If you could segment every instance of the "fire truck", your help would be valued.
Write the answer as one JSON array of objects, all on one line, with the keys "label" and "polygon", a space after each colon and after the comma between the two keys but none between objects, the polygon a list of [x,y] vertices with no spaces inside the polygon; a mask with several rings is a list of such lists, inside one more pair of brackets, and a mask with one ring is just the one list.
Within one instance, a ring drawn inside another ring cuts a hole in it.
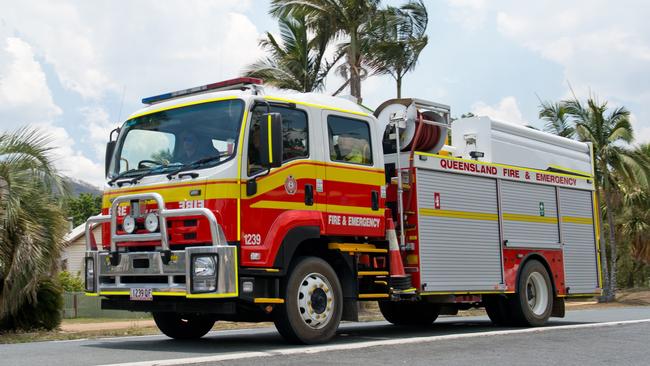
[{"label": "fire truck", "polygon": [[[597,197],[594,191],[594,165],[591,145],[483,117],[465,118],[451,122],[449,106],[419,99],[390,99],[373,112],[346,99],[311,93],[265,93],[260,79],[240,78],[142,99],[144,106],[110,134],[106,150],[106,178],[102,213],[86,222],[85,291],[88,296],[100,296],[103,309],[151,312],[160,331],[174,339],[190,339],[204,337],[218,320],[254,322],[273,321],[282,336],[292,342],[308,344],[326,342],[334,336],[341,320],[357,320],[360,301],[377,301],[385,320],[395,325],[431,326],[439,315],[482,306],[496,325],[541,326],[551,317],[564,317],[564,299],[601,294]],[[92,228],[101,225],[101,240],[95,241]]]}]

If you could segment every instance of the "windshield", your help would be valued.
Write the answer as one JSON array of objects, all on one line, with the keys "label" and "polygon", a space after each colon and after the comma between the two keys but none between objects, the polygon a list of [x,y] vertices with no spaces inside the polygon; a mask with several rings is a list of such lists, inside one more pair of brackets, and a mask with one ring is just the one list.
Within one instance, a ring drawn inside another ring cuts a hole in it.
[{"label": "windshield", "polygon": [[154,168],[161,173],[165,168],[174,169],[202,159],[206,159],[206,166],[213,166],[229,159],[234,156],[245,103],[239,99],[198,104],[145,115],[129,120],[123,126],[109,171],[109,179],[133,171],[135,175]]}]

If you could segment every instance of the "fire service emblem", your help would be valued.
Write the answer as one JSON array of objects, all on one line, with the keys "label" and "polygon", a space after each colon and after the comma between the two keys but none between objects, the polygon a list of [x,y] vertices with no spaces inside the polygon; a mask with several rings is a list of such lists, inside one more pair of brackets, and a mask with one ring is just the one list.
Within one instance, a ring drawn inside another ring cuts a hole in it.
[{"label": "fire service emblem", "polygon": [[296,193],[298,187],[296,179],[293,176],[289,175],[286,179],[284,184],[286,192],[290,195],[292,195]]}]

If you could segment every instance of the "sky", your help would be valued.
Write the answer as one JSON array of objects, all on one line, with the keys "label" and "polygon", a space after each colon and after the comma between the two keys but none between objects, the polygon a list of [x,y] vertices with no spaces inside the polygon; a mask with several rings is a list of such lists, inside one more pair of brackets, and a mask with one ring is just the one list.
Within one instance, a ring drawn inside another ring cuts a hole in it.
[{"label": "sky", "polygon": [[[110,131],[122,123],[129,114],[142,107],[141,98],[237,77],[246,66],[264,55],[257,42],[267,31],[278,33],[277,21],[268,15],[269,0],[102,1],[74,0],[60,1],[0,0],[0,132],[11,131],[26,125],[41,129],[52,135],[52,144],[57,146],[55,164],[63,174],[101,187],[104,180],[104,149]],[[542,129],[544,123],[537,118],[539,100],[557,101],[575,95],[584,99],[591,95],[608,101],[610,106],[624,106],[630,110],[637,143],[650,141],[650,2],[639,0],[551,0],[534,2],[517,0],[425,0],[429,15],[429,43],[421,55],[416,69],[404,78],[403,96],[430,100],[450,105],[453,117],[469,112],[516,124],[529,124]],[[362,82],[363,104],[373,108],[395,96],[395,82],[388,76],[373,76]],[[325,92],[331,93],[341,85],[342,78],[329,76]],[[406,0],[390,0],[383,3],[398,5]]]}]

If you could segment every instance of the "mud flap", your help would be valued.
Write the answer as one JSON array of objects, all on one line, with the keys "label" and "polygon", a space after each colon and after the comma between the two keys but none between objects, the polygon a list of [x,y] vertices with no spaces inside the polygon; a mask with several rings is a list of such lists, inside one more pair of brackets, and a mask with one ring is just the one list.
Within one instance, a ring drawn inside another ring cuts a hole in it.
[{"label": "mud flap", "polygon": [[358,322],[359,316],[358,318],[359,313],[358,308],[358,302],[353,299],[346,299],[344,300],[342,316],[341,320]]},{"label": "mud flap", "polygon": [[564,298],[556,297],[554,297],[552,310],[551,317],[555,317],[564,318],[565,316],[565,303]]}]

